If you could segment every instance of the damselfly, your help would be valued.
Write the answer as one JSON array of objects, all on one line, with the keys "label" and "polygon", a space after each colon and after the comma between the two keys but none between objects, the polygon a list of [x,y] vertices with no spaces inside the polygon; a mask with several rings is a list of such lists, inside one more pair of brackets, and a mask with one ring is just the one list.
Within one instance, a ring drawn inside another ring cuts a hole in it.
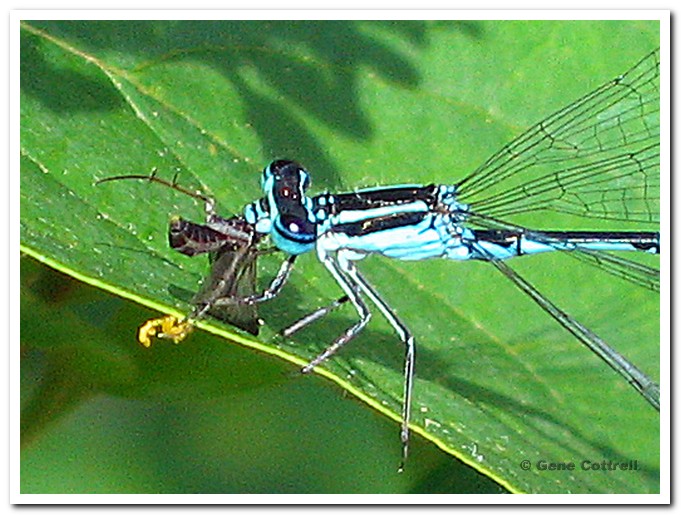
[{"label": "damselfly", "polygon": [[[274,245],[293,256],[313,250],[356,309],[359,319],[301,371],[309,372],[334,354],[366,326],[371,316],[366,299],[375,305],[393,327],[405,345],[404,382],[401,435],[404,459],[407,455],[415,355],[415,338],[354,264],[372,253],[400,260],[420,260],[438,257],[456,260],[479,260],[488,262],[631,384],[653,407],[659,410],[659,388],[656,383],[594,333],[549,300],[505,262],[512,257],[554,251],[566,252],[630,282],[659,291],[659,270],[616,255],[614,250],[659,254],[659,52],[655,51],[640,61],[632,69],[537,124],[487,160],[480,168],[453,185],[405,185],[361,190],[349,193],[306,196],[311,179],[303,167],[292,161],[277,160],[265,168],[262,179],[264,197],[245,208],[245,217],[261,233],[270,235]],[[648,224],[651,231],[589,231],[530,229],[514,221],[518,215],[530,212],[537,214],[548,212],[561,213],[573,221],[575,217]],[[294,260],[285,260],[274,282],[264,293],[240,300],[249,303],[264,301],[274,297],[288,277]],[[315,312],[293,325],[285,334],[296,331],[337,306],[338,302]],[[221,299],[215,303],[233,303],[236,299]]]},{"label": "damselfly", "polygon": [[[399,185],[338,194],[326,193],[312,197],[306,195],[311,180],[305,168],[292,161],[277,160],[265,168],[262,178],[263,197],[244,208],[245,224],[260,235],[269,235],[276,247],[289,254],[270,286],[259,294],[211,296],[210,307],[252,305],[275,297],[289,278],[296,256],[313,250],[344,292],[344,296],[294,323],[283,333],[289,336],[347,301],[353,305],[359,318],[301,371],[307,374],[360,333],[372,317],[367,298],[388,320],[405,346],[401,436],[404,460],[407,456],[415,356],[415,337],[357,268],[355,262],[374,254],[401,260],[420,260],[438,257],[461,261],[476,260],[490,263],[538,305],[630,383],[649,404],[659,410],[659,387],[654,381],[585,326],[554,304],[506,263],[509,258],[555,251],[575,256],[622,279],[659,292],[659,270],[613,253],[619,251],[659,254],[659,51],[655,51],[640,61],[632,69],[538,123],[503,148],[465,178],[451,185]],[[636,223],[647,226],[648,231],[571,231],[575,220],[596,219],[605,223]],[[564,216],[568,227],[529,228],[519,220],[526,214],[556,213]],[[208,227],[223,233],[221,225]]]}]

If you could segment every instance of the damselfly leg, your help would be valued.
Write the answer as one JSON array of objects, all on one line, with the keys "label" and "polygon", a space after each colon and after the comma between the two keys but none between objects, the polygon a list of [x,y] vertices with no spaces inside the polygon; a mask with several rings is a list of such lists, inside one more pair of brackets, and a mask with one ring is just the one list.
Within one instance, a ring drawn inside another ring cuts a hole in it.
[{"label": "damselfly leg", "polygon": [[[138,338],[143,345],[150,346],[154,337],[169,339],[177,343],[187,336],[195,323],[207,315],[229,323],[255,335],[259,333],[260,321],[257,314],[256,304],[267,301],[278,295],[290,277],[297,255],[291,255],[283,261],[277,273],[268,286],[256,294],[257,257],[275,250],[257,248],[264,235],[256,231],[254,226],[239,215],[228,218],[217,215],[215,199],[199,191],[188,189],[178,184],[176,175],[171,182],[161,178],[154,171],[149,175],[124,175],[109,177],[99,180],[97,184],[122,180],[141,180],[157,183],[203,202],[206,222],[202,224],[194,223],[175,216],[170,220],[168,236],[170,247],[189,257],[208,253],[211,264],[210,274],[204,281],[202,288],[192,301],[194,308],[186,317],[179,319],[170,315],[147,321],[140,327]],[[319,310],[314,320],[326,315],[330,310]],[[341,297],[334,305],[339,306],[347,300]]]},{"label": "damselfly leg", "polygon": [[297,321],[280,331],[281,336],[289,337],[316,321],[320,319],[339,308],[350,300],[348,296],[344,295],[335,301],[325,306],[323,306],[297,320]]},{"label": "damselfly leg", "polygon": [[293,268],[294,263],[297,257],[296,255],[291,255],[283,261],[277,273],[268,286],[259,293],[247,295],[223,295],[214,299],[212,303],[215,306],[225,306],[243,304],[248,305],[252,305],[270,300],[279,294],[284,286],[288,281]]},{"label": "damselfly leg", "polygon": [[[332,356],[361,332],[371,319],[371,312],[362,297],[362,293],[375,304],[394,329],[405,346],[404,378],[405,377],[403,397],[401,439],[403,446],[403,460],[398,470],[402,470],[408,454],[409,428],[415,356],[414,337],[390,307],[360,273],[354,263],[358,256],[352,252],[340,249],[333,255],[326,253],[324,243],[320,240],[317,247],[318,257],[346,294],[329,306],[316,311],[294,324],[297,330],[318,318],[319,313],[327,313],[349,300],[355,308],[359,317],[358,321],[349,327],[329,346],[302,369],[301,373],[308,373]],[[290,327],[287,334],[293,334]]]}]

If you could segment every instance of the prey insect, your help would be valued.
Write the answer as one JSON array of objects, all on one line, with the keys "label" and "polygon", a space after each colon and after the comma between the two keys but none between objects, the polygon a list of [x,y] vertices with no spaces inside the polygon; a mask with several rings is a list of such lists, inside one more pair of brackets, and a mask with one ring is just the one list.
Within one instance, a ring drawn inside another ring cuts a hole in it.
[{"label": "prey insect", "polygon": [[216,304],[218,300],[226,298],[247,298],[255,293],[257,274],[257,257],[269,251],[259,249],[258,245],[263,236],[241,216],[223,218],[215,212],[215,199],[200,192],[190,190],[179,185],[175,179],[168,181],[158,177],[155,172],[149,175],[123,175],[101,179],[98,183],[132,179],[157,183],[204,202],[205,223],[198,224],[176,216],[170,220],[168,238],[170,247],[189,257],[208,253],[211,267],[209,275],[192,301],[193,309],[185,318],[181,319],[168,315],[147,321],[138,330],[138,339],[141,344],[150,347],[154,338],[169,339],[176,343],[182,341],[191,331],[195,322],[207,316],[229,323],[254,335],[258,335],[260,324],[255,303],[240,302]]}]

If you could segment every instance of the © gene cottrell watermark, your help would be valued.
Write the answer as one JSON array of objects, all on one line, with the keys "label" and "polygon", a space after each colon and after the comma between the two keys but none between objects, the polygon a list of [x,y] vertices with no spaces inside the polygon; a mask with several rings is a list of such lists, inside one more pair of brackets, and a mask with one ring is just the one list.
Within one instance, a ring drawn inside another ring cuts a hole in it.
[{"label": "\u00a9 gene cottrell watermark", "polygon": [[527,471],[531,470],[548,471],[573,471],[580,470],[584,471],[611,472],[625,472],[638,471],[640,468],[638,460],[621,461],[605,460],[596,461],[588,460],[583,460],[576,462],[570,461],[556,462],[558,461],[540,460],[535,461],[527,460],[520,461],[520,468]]}]

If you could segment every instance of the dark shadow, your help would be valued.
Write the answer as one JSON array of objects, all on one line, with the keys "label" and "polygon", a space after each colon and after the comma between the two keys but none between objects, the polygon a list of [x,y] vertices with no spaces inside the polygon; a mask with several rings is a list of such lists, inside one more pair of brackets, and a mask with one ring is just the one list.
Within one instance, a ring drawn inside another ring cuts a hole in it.
[{"label": "dark shadow", "polygon": [[[360,107],[359,94],[360,81],[368,74],[405,88],[415,88],[421,80],[413,63],[419,48],[428,47],[429,22],[419,21],[99,21],[32,21],[26,23],[106,62],[108,53],[128,54],[137,69],[132,72],[169,61],[203,62],[218,70],[238,89],[246,106],[247,118],[272,156],[296,159],[304,155],[307,167],[323,171],[323,187],[334,188],[339,185],[339,175],[326,156],[326,150],[302,123],[307,117],[316,120],[341,135],[357,140],[371,139],[374,129]],[[54,85],[77,82],[78,76],[65,76],[49,66],[33,35],[22,40],[22,90],[41,99],[48,107],[58,111],[106,108],[121,100],[111,84],[94,82],[89,76],[82,76],[74,94],[69,87],[62,95]],[[475,22],[444,22],[436,22],[439,30],[459,31],[465,36],[478,39],[482,31]],[[413,56],[403,49],[406,44],[416,51]],[[257,76],[258,87],[245,77]],[[312,59],[302,59],[300,49]]]},{"label": "dark shadow", "polygon": [[100,74],[96,73],[93,67],[88,68],[81,60],[74,60],[74,69],[60,69],[53,66],[44,56],[42,46],[44,41],[33,35],[22,33],[21,38],[20,61],[20,88],[23,93],[39,98],[46,107],[58,113],[64,113],[76,111],[102,111],[114,108],[123,103],[123,99],[110,82]]},{"label": "dark shadow", "polygon": [[461,467],[467,467],[466,472],[452,476],[452,464],[444,462],[436,468],[430,470],[428,474],[414,485],[410,493],[447,494],[467,494],[471,493],[486,494],[507,494],[510,492],[489,477],[468,466],[461,463]]},{"label": "dark shadow", "polygon": [[433,23],[434,27],[444,30],[452,30],[453,26],[462,34],[473,40],[481,40],[484,36],[484,25],[478,21],[472,20],[439,20],[434,22]]},{"label": "dark shadow", "polygon": [[[251,89],[238,77],[234,77],[234,84],[240,90],[242,98],[248,107],[246,117],[254,129],[260,136],[263,149],[277,149],[267,157],[271,160],[282,158],[297,160],[297,156],[313,156],[303,164],[309,170],[323,170],[328,173],[336,168],[329,158],[322,142],[318,141],[316,137],[299,122],[290,110]],[[340,171],[333,174],[336,178],[329,183],[328,174],[324,186],[331,187],[339,182]],[[276,119],[276,123],[271,122]]]},{"label": "dark shadow", "polygon": [[197,291],[192,291],[177,285],[172,284],[168,286],[168,293],[174,298],[180,301],[189,305],[194,297],[196,296],[198,289],[198,284],[197,287]]}]

